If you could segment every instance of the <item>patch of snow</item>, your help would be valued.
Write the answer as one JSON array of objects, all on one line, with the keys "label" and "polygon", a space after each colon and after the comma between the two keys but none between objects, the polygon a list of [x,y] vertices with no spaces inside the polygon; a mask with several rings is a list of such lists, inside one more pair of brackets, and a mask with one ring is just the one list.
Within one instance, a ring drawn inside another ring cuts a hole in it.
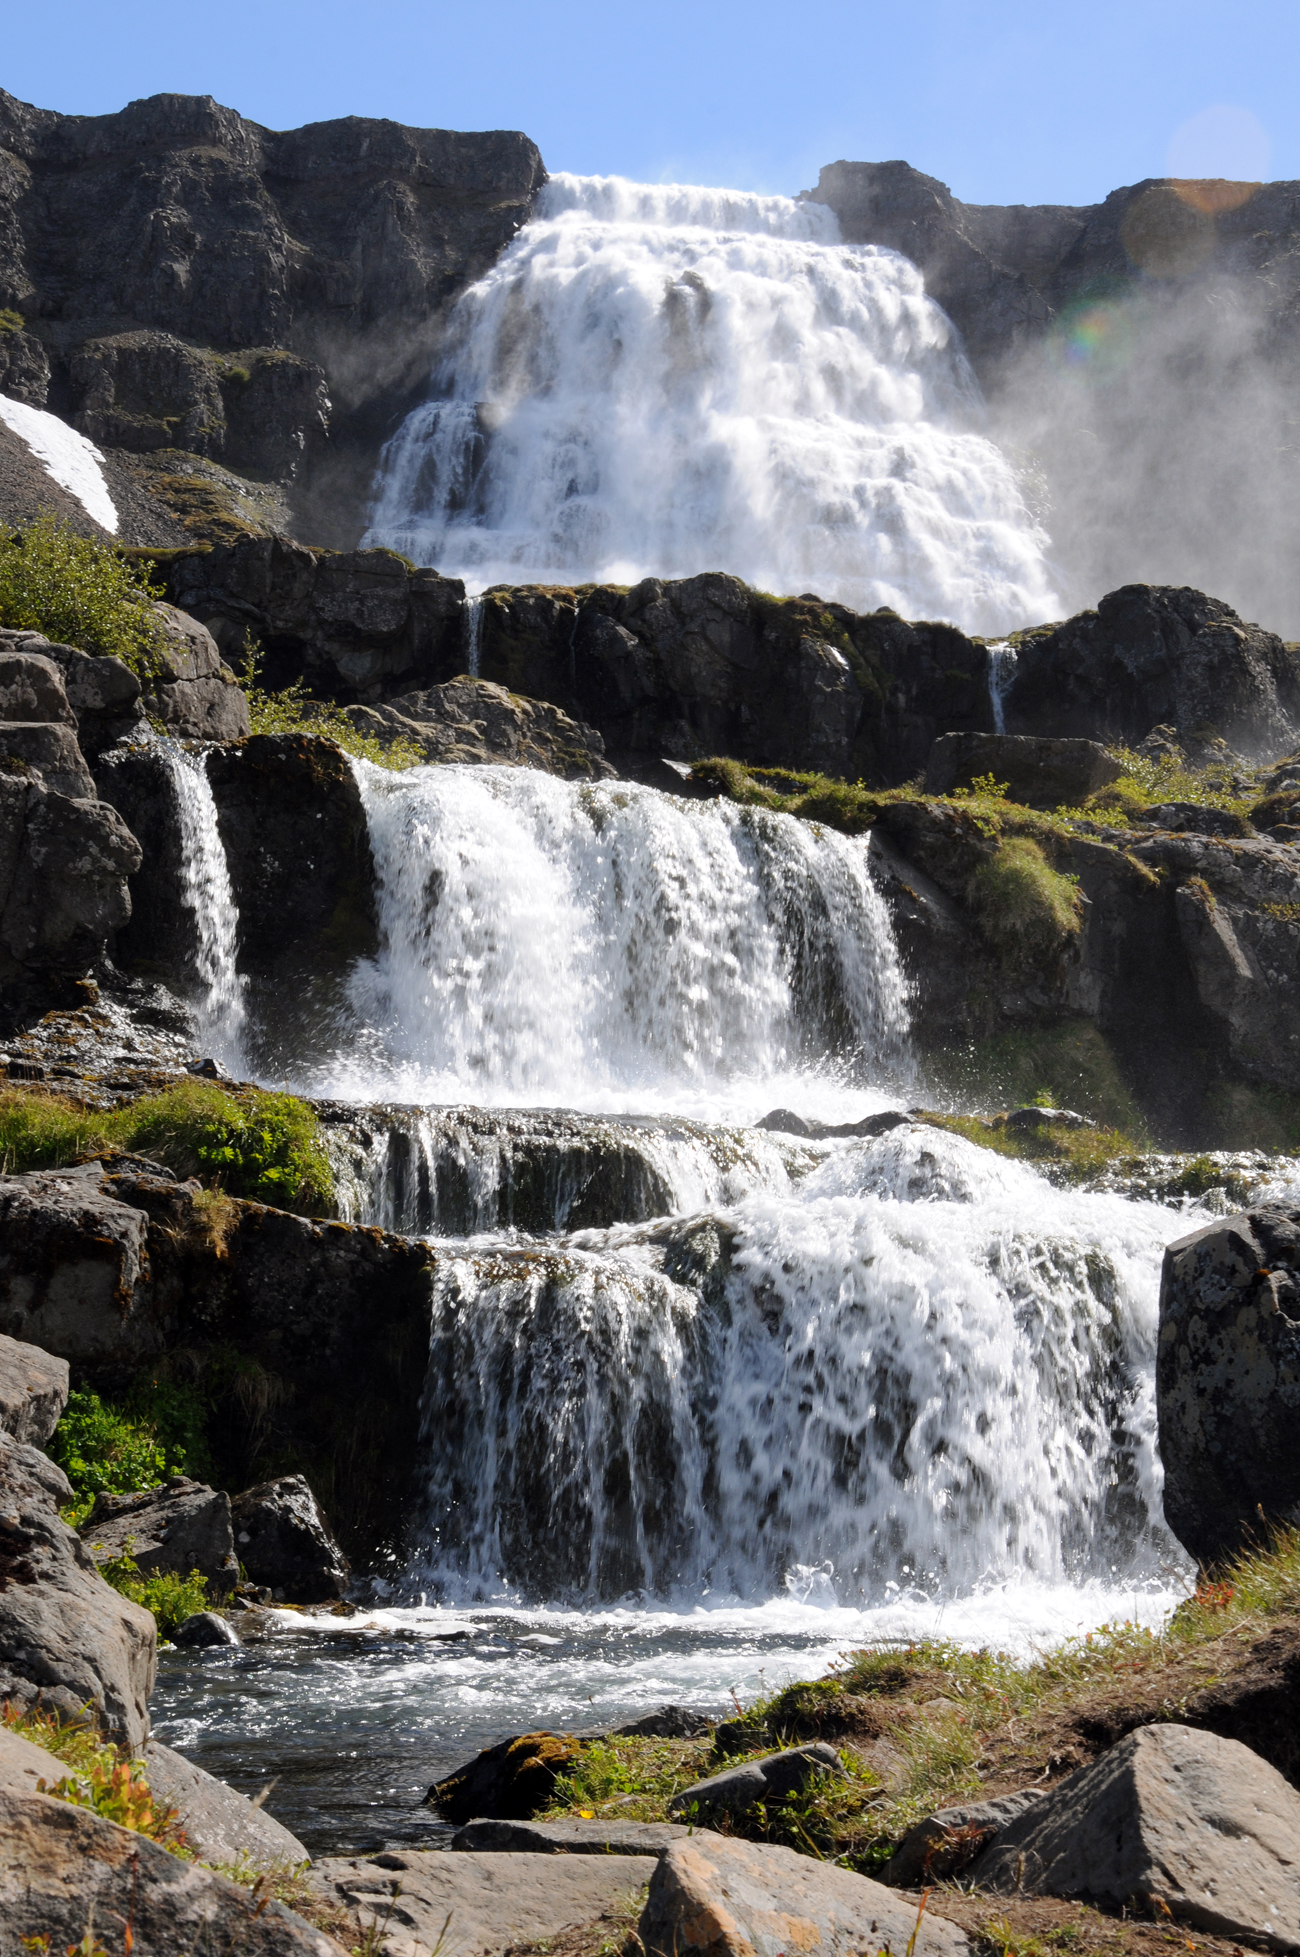
[{"label": "patch of snow", "polygon": [[48,412],[0,395],[0,419],[22,440],[56,483],[79,500],[89,516],[107,531],[116,535],[120,523],[102,468],[103,457],[95,445],[56,416]]}]

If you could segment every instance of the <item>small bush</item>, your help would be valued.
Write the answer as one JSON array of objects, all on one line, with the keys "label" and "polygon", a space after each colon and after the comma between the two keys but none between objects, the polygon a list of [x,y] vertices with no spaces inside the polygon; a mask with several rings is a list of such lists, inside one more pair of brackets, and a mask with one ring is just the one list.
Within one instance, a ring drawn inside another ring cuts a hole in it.
[{"label": "small bush", "polygon": [[1000,841],[992,857],[980,866],[971,880],[971,900],[985,933],[1008,963],[1022,964],[1052,957],[1080,928],[1081,901],[1076,880],[1053,869],[1039,844],[1026,836],[1011,836]]},{"label": "small bush", "polygon": [[25,530],[0,539],[0,625],[10,629],[33,630],[94,655],[118,657],[142,678],[157,670],[159,635],[151,604],[164,594],[149,582],[147,573],[102,540],[78,536],[49,516],[40,516]]},{"label": "small bush", "polygon": [[23,1712],[7,1701],[0,1708],[0,1725],[46,1751],[72,1772],[52,1784],[37,1783],[44,1793],[91,1810],[189,1859],[177,1809],[158,1803],[149,1786],[142,1761],[123,1759],[119,1748],[101,1739],[88,1724],[68,1722],[38,1709]]},{"label": "small bush", "polygon": [[66,1517],[76,1526],[84,1520],[99,1492],[123,1493],[156,1486],[181,1467],[184,1456],[175,1454],[160,1438],[154,1423],[106,1404],[93,1391],[73,1391],[47,1450],[66,1475],[74,1492],[74,1504]]},{"label": "small bush", "polygon": [[251,732],[255,734],[308,734],[329,739],[347,753],[395,772],[425,764],[425,754],[413,743],[399,738],[387,743],[356,728],[341,707],[310,697],[302,680],[279,692],[266,691],[258,683],[258,660],[255,648],[246,647],[247,677],[241,681],[248,703]]},{"label": "small bush", "polygon": [[0,1090],[0,1166],[6,1174],[60,1167],[111,1152],[139,1152],[184,1176],[197,1175],[218,1183],[225,1193],[311,1214],[332,1214],[335,1206],[333,1174],[313,1109],[294,1095],[244,1088],[236,1092],[214,1083],[186,1080],[159,1094],[107,1111],[91,1109],[43,1090],[10,1086]]},{"label": "small bush", "polygon": [[100,1575],[123,1596],[147,1609],[154,1615],[160,1636],[168,1637],[190,1617],[209,1608],[207,1593],[208,1579],[193,1569],[186,1578],[172,1571],[148,1576],[141,1572],[129,1550],[120,1557],[100,1563]]}]

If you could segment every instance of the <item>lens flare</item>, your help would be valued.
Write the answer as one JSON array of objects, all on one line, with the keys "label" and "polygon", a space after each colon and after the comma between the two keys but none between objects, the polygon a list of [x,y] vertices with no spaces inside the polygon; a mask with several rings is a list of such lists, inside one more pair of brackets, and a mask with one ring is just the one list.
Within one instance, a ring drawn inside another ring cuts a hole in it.
[{"label": "lens flare", "polygon": [[1132,329],[1128,315],[1120,306],[1100,299],[1078,303],[1062,312],[1053,329],[1048,342],[1049,357],[1057,368],[1103,374],[1113,372],[1128,360]]}]

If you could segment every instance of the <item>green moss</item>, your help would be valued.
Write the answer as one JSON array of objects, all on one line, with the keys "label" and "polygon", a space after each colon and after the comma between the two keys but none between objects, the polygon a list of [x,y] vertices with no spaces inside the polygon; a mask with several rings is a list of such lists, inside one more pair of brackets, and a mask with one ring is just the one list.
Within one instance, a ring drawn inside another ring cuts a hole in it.
[{"label": "green moss", "polygon": [[0,1091],[0,1162],[5,1173],[61,1167],[107,1153],[141,1153],[182,1175],[198,1174],[227,1193],[310,1214],[332,1214],[335,1204],[333,1176],[314,1109],[297,1097],[250,1088],[230,1089],[211,1082],[183,1081],[157,1095],[145,1097],[114,1110],[100,1111],[40,1089],[11,1085]]},{"label": "green moss", "polygon": [[1072,1127],[1050,1123],[1025,1127],[1009,1125],[1005,1116],[984,1117],[973,1115],[926,1113],[922,1118],[930,1124],[961,1135],[977,1145],[1011,1158],[1055,1165],[1066,1181],[1088,1181],[1113,1163],[1137,1160],[1145,1145],[1128,1134],[1106,1127]]},{"label": "green moss", "polygon": [[159,666],[159,630],[151,604],[164,594],[150,583],[146,569],[127,560],[117,549],[97,539],[78,536],[46,514],[23,530],[0,539],[0,625],[13,629],[38,631],[56,642],[73,645],[91,654],[119,658],[141,677],[150,676]]},{"label": "green moss", "polygon": [[990,859],[979,866],[970,882],[970,902],[983,931],[1007,965],[1041,962],[1057,955],[1081,927],[1082,903],[1076,879],[1053,869],[1037,840],[1021,835],[1002,838]]},{"label": "green moss", "polygon": [[12,337],[23,330],[25,322],[23,316],[12,308],[0,308],[0,339]]}]

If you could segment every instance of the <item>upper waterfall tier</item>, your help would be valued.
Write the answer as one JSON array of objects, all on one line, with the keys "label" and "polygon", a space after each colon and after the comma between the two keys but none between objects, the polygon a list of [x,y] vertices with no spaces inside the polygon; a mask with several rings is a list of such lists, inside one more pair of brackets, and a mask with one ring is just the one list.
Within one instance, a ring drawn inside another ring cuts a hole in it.
[{"label": "upper waterfall tier", "polygon": [[522,769],[445,766],[394,774],[358,763],[378,882],[381,954],[358,968],[351,988],[358,1033],[319,1084],[354,1098],[688,1111],[715,1114],[740,1103],[742,1119],[762,1114],[794,1073],[830,1087],[896,1086],[908,1071],[905,987],[887,913],[869,870],[869,844],[764,811],[685,801],[628,782],[580,786]]},{"label": "upper waterfall tier", "polygon": [[944,616],[973,631],[1008,630],[1059,610],[1044,557],[1046,540],[1029,515],[1009,461],[980,431],[982,401],[953,329],[910,262],[892,251],[840,244],[836,219],[825,206],[726,191],[557,175],[543,190],[536,215],[492,269],[456,301],[428,403],[412,412],[383,454],[369,537],[481,586],[498,581],[621,582],[723,569],[778,593],[812,589],[864,609],[890,605],[912,616]]}]

